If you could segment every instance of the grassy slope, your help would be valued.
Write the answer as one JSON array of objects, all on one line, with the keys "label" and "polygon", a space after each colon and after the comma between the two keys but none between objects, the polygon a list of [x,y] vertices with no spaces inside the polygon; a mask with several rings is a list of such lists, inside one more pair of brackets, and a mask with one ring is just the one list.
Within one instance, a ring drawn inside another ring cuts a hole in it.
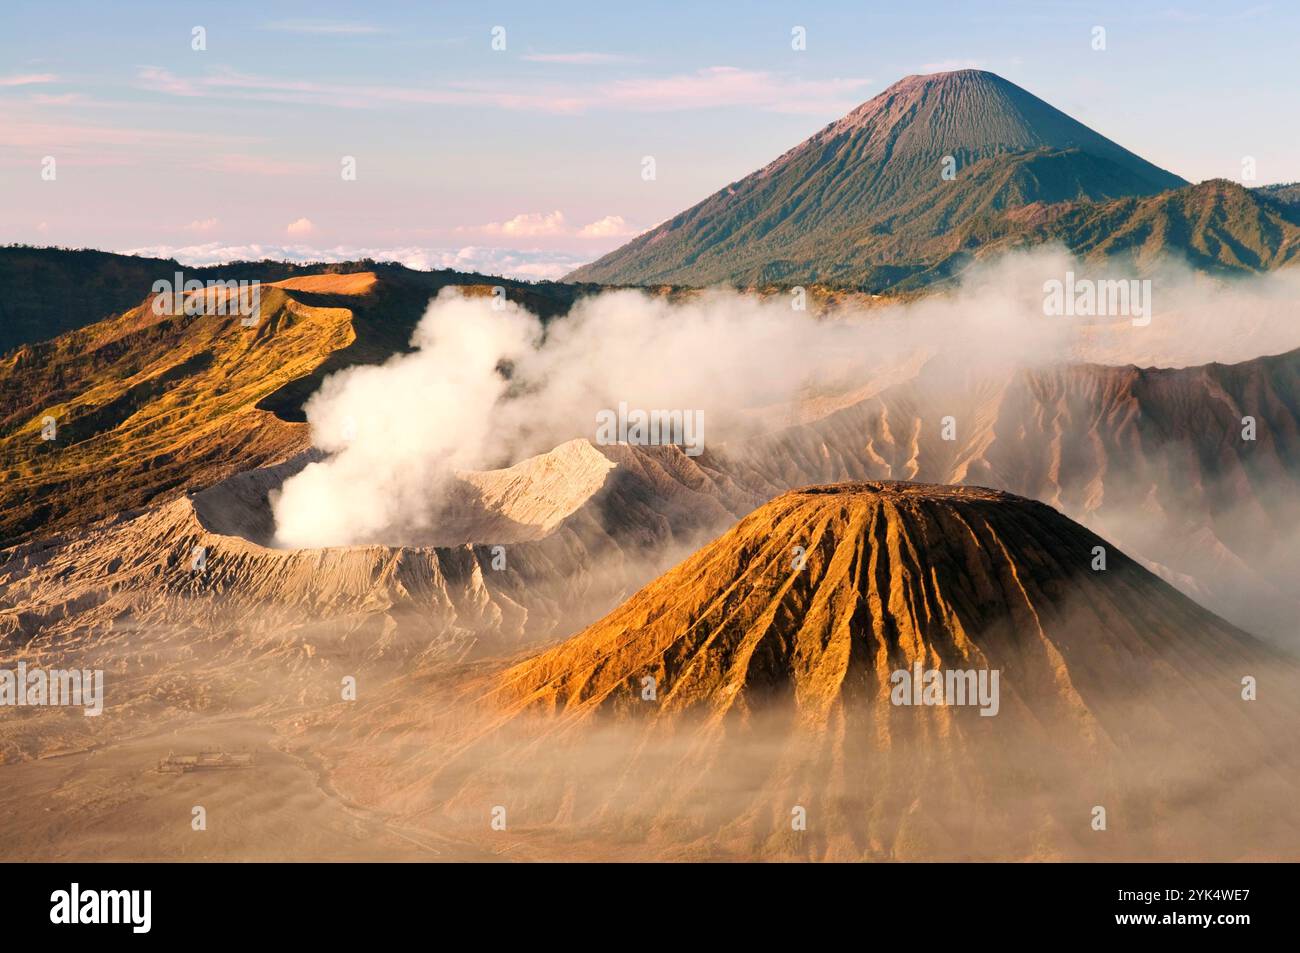
[{"label": "grassy slope", "polygon": [[269,283],[306,275],[375,272],[406,285],[434,290],[447,284],[501,284],[513,294],[533,294],[548,302],[576,292],[550,282],[533,283],[452,271],[419,272],[394,264],[383,264],[368,260],[320,265],[301,265],[277,261],[237,262],[219,266],[185,267],[170,259],[152,259],[93,250],[0,246],[0,355],[26,343],[53,339],[64,333],[128,311],[149,295],[156,279],[172,279],[176,271],[182,271],[186,280],[258,280]]},{"label": "grassy slope", "polygon": [[[380,280],[363,295],[323,294],[263,287],[262,322],[255,328],[241,327],[239,316],[154,316],[147,304],[43,342],[21,346],[0,358],[0,545],[35,534],[86,523],[215,482],[231,473],[281,460],[308,446],[302,406],[326,373],[354,364],[378,362],[404,349],[433,292],[457,276],[381,268]],[[570,286],[514,285],[508,296],[547,316],[566,310],[577,290]],[[41,421],[48,414],[58,421],[58,440],[41,440]],[[485,294],[496,280],[479,278],[470,287]]]},{"label": "grassy slope", "polygon": [[[1122,196],[1122,178],[1102,160],[1079,153],[1039,151],[984,160],[967,170],[959,179],[917,197],[895,213],[835,229],[831,234],[810,233],[785,246],[777,258],[767,258],[762,246],[754,246],[725,261],[705,256],[670,266],[671,250],[666,248],[647,259],[645,282],[696,285],[728,283],[746,287],[808,283],[872,292],[912,292],[951,277],[974,258],[1009,248],[1058,243],[1093,261],[1114,256],[1145,265],[1164,256],[1215,274],[1245,274],[1291,265],[1300,255],[1300,205],[1220,179],[1146,196]],[[641,259],[624,261],[612,273],[619,282],[636,283]],[[1100,201],[1087,201],[1087,193],[1118,196]]]}]

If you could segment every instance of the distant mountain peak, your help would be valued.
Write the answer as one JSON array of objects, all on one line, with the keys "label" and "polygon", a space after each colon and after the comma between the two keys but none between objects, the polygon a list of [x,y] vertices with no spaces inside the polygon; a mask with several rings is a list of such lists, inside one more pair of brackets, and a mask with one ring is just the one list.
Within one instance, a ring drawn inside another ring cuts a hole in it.
[{"label": "distant mountain peak", "polygon": [[1185,181],[1154,166],[1008,80],[988,71],[968,69],[948,72],[907,76],[846,115],[808,142],[819,142],[842,135],[864,134],[882,147],[877,156],[884,163],[925,161],[932,164],[945,155],[955,156],[963,166],[994,154],[1041,149],[1079,149],[1117,162],[1160,189],[1185,185]]},{"label": "distant mountain peak", "polygon": [[[570,276],[574,280],[635,284],[792,283],[817,281],[876,289],[879,273],[887,286],[951,253],[936,241],[978,214],[1032,203],[1087,202],[1151,195],[1187,185],[1183,179],[1150,163],[1006,79],[984,70],[966,70],[905,77],[765,166]],[[1063,155],[1046,176],[1030,175],[1009,186],[1004,176],[988,174],[1025,156],[1038,153]]]}]

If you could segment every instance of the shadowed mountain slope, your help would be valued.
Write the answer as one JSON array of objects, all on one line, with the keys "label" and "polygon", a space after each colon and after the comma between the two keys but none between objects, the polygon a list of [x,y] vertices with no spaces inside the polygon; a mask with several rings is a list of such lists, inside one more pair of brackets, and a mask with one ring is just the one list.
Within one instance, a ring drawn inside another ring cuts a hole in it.
[{"label": "shadowed mountain slope", "polygon": [[[267,284],[319,275],[378,274],[388,288],[419,288],[424,302],[446,285],[504,286],[512,300],[531,299],[530,307],[545,316],[565,309],[582,289],[553,282],[532,282],[446,270],[426,272],[372,260],[338,263],[299,264],[269,260],[206,266],[184,266],[172,259],[156,259],[94,250],[12,245],[0,248],[0,355],[23,344],[51,340],[65,333],[130,311],[149,295],[156,280],[172,281],[179,270],[187,280],[257,280]],[[300,285],[296,290],[312,291],[311,285]]]},{"label": "shadowed mountain slope", "polygon": [[[1101,204],[1087,204],[1040,212],[1045,221],[1030,228],[1008,227],[1012,245],[1027,245],[1057,240],[1081,257],[1092,261],[1120,255],[1141,266],[1155,263],[1161,257],[1183,260],[1201,271],[1227,275],[1241,275],[1290,265],[1300,259],[1300,210],[1282,205],[1228,180],[1210,180],[1203,183],[1149,197],[1123,199]],[[1034,216],[1024,215],[1019,224],[1031,222]]]}]

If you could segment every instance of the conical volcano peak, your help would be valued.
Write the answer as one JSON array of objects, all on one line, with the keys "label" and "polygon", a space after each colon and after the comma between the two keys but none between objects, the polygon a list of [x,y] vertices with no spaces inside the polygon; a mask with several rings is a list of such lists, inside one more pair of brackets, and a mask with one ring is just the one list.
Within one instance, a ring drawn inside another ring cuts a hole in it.
[{"label": "conical volcano peak", "polygon": [[[858,481],[804,486],[780,495],[742,521],[739,528],[754,520],[769,531],[780,524],[788,524],[787,532],[797,535],[799,523],[825,525],[838,543],[845,534],[869,534],[882,525],[905,536],[934,521],[930,529],[946,531],[952,519],[971,527],[988,523],[996,530],[1027,539],[1037,536],[1044,526],[1055,538],[1070,538],[1080,552],[1086,552],[1096,536],[1043,503],[998,490],[979,486],[935,484],[903,481]],[[1056,555],[1067,561],[1073,557],[1058,550]],[[1024,527],[1019,531],[1011,530],[1016,524]]]},{"label": "conical volcano peak", "polygon": [[1164,188],[1181,185],[1183,181],[1160,170],[1022,88],[996,74],[980,70],[968,69],[949,72],[906,76],[826,129],[821,137],[863,133],[880,146],[879,158],[892,162],[931,161],[937,156],[952,155],[966,164],[1002,152],[1022,152],[1037,149],[1077,149],[1115,161]]},{"label": "conical volcano peak", "polygon": [[918,483],[899,481],[861,481],[811,485],[789,491],[780,498],[814,497],[833,497],[836,501],[849,500],[856,498],[900,500],[906,499],[967,501],[971,500],[1014,501],[1029,505],[1040,505],[1006,492],[975,486]]},{"label": "conical volcano peak", "polygon": [[903,77],[887,88],[885,92],[912,90],[913,91],[946,89],[951,90],[966,90],[977,88],[1012,90],[1024,95],[1031,95],[1014,83],[994,72],[973,68],[964,68],[955,70],[912,74]]},{"label": "conical volcano peak", "polygon": [[[1243,804],[1285,805],[1293,790],[1268,778],[1246,795],[1235,786],[1271,743],[1261,717],[1283,725],[1285,710],[1250,710],[1235,699],[1241,671],[1277,670],[1277,658],[1248,636],[1196,605],[1098,536],[1044,504],[987,488],[872,481],[802,487],[782,494],[575,637],[500,674],[485,697],[495,721],[519,740],[474,748],[450,774],[468,804],[479,805],[504,774],[528,766],[530,810],[574,824],[584,810],[611,824],[626,810],[645,810],[665,832],[707,812],[728,835],[753,843],[781,829],[764,811],[819,791],[836,831],[856,831],[837,848],[846,856],[933,857],[926,842],[889,830],[876,841],[876,819],[906,804],[908,817],[944,832],[958,817],[974,852],[993,857],[1104,855],[1120,842],[1077,839],[1080,819],[1094,803],[1120,802],[1119,794],[1096,795],[1098,777],[1156,804],[1157,779],[1207,763],[1236,765],[1224,788],[1235,800],[1209,827],[1228,831],[1216,849],[1239,853],[1246,831],[1234,820]],[[1180,812],[1158,805],[1162,826]],[[797,854],[808,846],[772,840]]]},{"label": "conical volcano peak", "polygon": [[1007,80],[997,74],[990,71],[973,68],[963,68],[958,70],[936,71],[931,73],[909,74],[898,81],[895,85],[911,82],[926,82],[939,83],[974,78],[984,81],[989,81],[1011,85]]},{"label": "conical volcano peak", "polygon": [[1186,185],[1185,181],[1141,158],[1005,78],[986,71],[967,69],[944,73],[907,76],[760,169],[569,276],[576,280],[632,284],[795,283],[814,280],[882,287],[901,282],[952,255],[953,232],[966,222],[1034,203],[1098,202],[1154,194]]},{"label": "conical volcano peak", "polygon": [[[902,481],[861,481],[807,486],[788,491],[749,515],[736,529],[741,532],[752,522],[770,535],[784,533],[799,543],[800,525],[822,526],[837,546],[849,537],[875,534],[883,527],[902,538],[918,532],[921,537],[936,535],[936,540],[917,539],[927,547],[946,546],[955,539],[949,532],[954,526],[966,526],[972,533],[986,524],[992,533],[1039,546],[1065,566],[1081,559],[1099,538],[1045,504],[1002,491],[978,486],[933,484]],[[867,546],[878,541],[867,539]]]},{"label": "conical volcano peak", "polygon": [[[649,674],[661,688],[659,716],[692,710],[720,715],[749,711],[762,699],[788,692],[796,707],[815,722],[852,698],[883,700],[892,673],[920,661],[964,668],[1002,668],[1015,673],[1022,701],[1056,710],[1088,705],[1091,698],[1132,687],[1134,678],[1191,648],[1208,658],[1237,657],[1253,650],[1252,640],[1187,599],[1089,530],[1040,502],[985,488],[874,481],[805,487],[785,493],[745,517],[733,529],[636,594],[613,613],[561,645],[509,671],[502,684],[508,707],[563,709],[577,716],[635,705],[640,680]],[[1099,670],[1086,660],[1090,652],[1127,660],[1125,668]]]},{"label": "conical volcano peak", "polygon": [[853,110],[844,119],[860,114],[874,103],[887,99],[908,99],[915,100],[930,96],[948,96],[990,94],[996,91],[1016,91],[1027,96],[1032,95],[995,73],[982,70],[968,69],[921,74],[910,74],[896,81],[879,94]]}]

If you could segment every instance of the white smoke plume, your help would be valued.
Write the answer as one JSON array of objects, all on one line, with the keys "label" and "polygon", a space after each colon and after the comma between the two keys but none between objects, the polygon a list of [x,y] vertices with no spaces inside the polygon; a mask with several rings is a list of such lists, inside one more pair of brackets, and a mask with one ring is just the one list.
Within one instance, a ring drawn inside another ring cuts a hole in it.
[{"label": "white smoke plume", "polygon": [[1171,263],[1149,272],[1151,321],[1137,326],[1129,317],[1057,317],[1044,314],[1044,283],[1067,275],[1127,280],[1131,274],[1085,266],[1058,250],[1011,255],[971,270],[957,289],[904,303],[837,310],[830,316],[792,308],[793,294],[755,295],[716,290],[676,300],[634,291],[611,291],[588,298],[548,325],[516,304],[444,290],[432,303],[413,336],[414,352],[395,356],[381,366],[354,367],[331,376],[306,406],[315,444],[331,455],[288,480],[273,502],[279,544],[306,547],[381,542],[393,528],[426,528],[437,519],[440,483],[455,470],[504,467],[576,437],[595,438],[597,412],[617,407],[703,411],[707,447],[740,440],[758,427],[785,421],[796,402],[828,394],[866,393],[911,372],[925,358],[942,355],[964,367],[988,369],[1083,361],[1174,367],[1217,361],[1229,363],[1300,347],[1300,270],[1285,271],[1234,282],[1215,281]]}]

